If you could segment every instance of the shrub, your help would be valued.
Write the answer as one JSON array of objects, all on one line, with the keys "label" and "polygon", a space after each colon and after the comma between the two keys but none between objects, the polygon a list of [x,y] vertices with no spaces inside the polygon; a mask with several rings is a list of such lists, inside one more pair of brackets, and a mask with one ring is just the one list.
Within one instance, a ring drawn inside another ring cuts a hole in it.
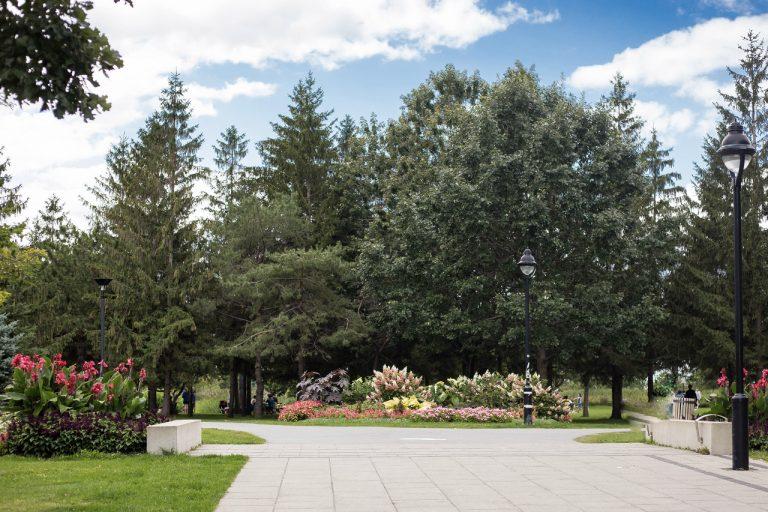
[{"label": "shrub", "polygon": [[137,417],[146,410],[146,400],[141,389],[146,373],[144,369],[138,371],[138,378],[134,375],[132,359],[119,363],[114,370],[107,370],[107,364],[103,362],[99,363],[104,369],[103,375],[99,376],[98,365],[92,361],[83,362],[78,372],[76,365],[67,366],[59,354],[49,358],[37,355],[31,356],[16,354],[12,361],[13,371],[11,384],[6,387],[5,394],[0,398],[4,399],[3,409],[19,416],[37,416],[49,412],[116,412],[122,417]]},{"label": "shrub", "polygon": [[385,401],[394,398],[420,394],[422,378],[416,376],[410,371],[406,367],[401,370],[394,366],[388,366],[384,365],[381,371],[374,371],[374,375],[372,383],[373,389],[368,399],[379,401]]},{"label": "shrub", "polygon": [[[745,388],[745,392],[749,400],[748,405],[748,411],[749,421],[761,424],[768,421],[768,369],[764,369],[759,373],[760,379],[756,378],[751,382],[749,382],[749,372],[744,368]],[[729,418],[732,416],[732,407],[731,398],[735,391],[735,383],[730,382],[726,373],[725,369],[722,369],[720,376],[717,380],[718,389],[710,400],[710,412],[714,414],[719,414]]]},{"label": "shrub", "polygon": [[342,401],[342,395],[344,391],[349,385],[349,378],[347,372],[342,369],[335,369],[322,378],[317,372],[304,372],[300,381],[297,385],[297,393],[296,397],[298,401],[318,401],[324,403],[329,403],[340,404]]},{"label": "shrub", "polygon": [[322,403],[318,401],[309,401],[297,401],[291,404],[286,405],[281,408],[279,413],[278,420],[293,422],[302,420],[314,417],[314,410],[324,407]]},{"label": "shrub", "polygon": [[456,421],[486,423],[495,423],[508,422],[521,419],[522,415],[520,410],[481,407],[467,408],[458,408],[434,407],[432,408],[422,409],[408,412],[408,417],[412,419],[421,421],[444,422]]},{"label": "shrub", "polygon": [[350,404],[359,404],[366,401],[373,392],[374,390],[371,376],[366,378],[358,378],[351,382],[348,388],[343,392],[343,402]]},{"label": "shrub", "polygon": [[402,397],[394,398],[384,402],[383,403],[385,410],[403,411],[408,410],[425,409],[431,407],[432,403],[422,400],[413,395],[408,397]]},{"label": "shrub", "polygon": [[49,411],[37,416],[14,417],[9,423],[5,435],[5,450],[11,454],[42,457],[72,454],[82,451],[94,451],[116,453],[130,453],[146,451],[146,429],[148,425],[158,423],[166,419],[153,415],[145,415],[139,418],[125,418],[116,413],[98,412],[88,412],[76,414],[67,412],[63,413]]},{"label": "shrub", "polygon": [[[424,398],[442,406],[447,406],[468,408],[479,407],[503,409],[522,409],[525,378],[513,373],[506,376],[493,372],[487,371],[483,374],[476,374],[471,378],[464,376],[448,379],[444,382],[440,381],[426,388],[423,394]],[[538,375],[534,373],[531,378],[535,416],[554,419],[560,421],[570,421],[570,407],[568,401],[564,399],[558,391],[544,385]]]},{"label": "shrub", "polygon": [[768,451],[768,420],[760,422],[756,421],[749,426],[749,447],[753,450],[763,450]]}]

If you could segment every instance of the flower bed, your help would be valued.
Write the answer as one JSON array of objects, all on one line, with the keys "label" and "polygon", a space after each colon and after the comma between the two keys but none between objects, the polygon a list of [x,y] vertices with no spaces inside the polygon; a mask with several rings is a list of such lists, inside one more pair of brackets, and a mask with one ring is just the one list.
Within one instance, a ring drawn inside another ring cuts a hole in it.
[{"label": "flower bed", "polygon": [[59,353],[51,358],[36,355],[30,356],[18,354],[12,360],[13,371],[12,380],[2,396],[4,412],[10,413],[11,421],[0,437],[0,450],[15,454],[48,457],[55,455],[70,454],[83,450],[126,453],[144,451],[146,447],[146,425],[160,422],[161,418],[146,413],[146,401],[142,388],[147,373],[143,368],[135,373],[132,359],[118,363],[112,371],[105,362],[86,361],[81,365],[67,365]]},{"label": "flower bed", "polygon": [[[486,372],[482,374],[476,374],[471,378],[465,376],[439,381],[423,390],[422,394],[426,400],[445,407],[462,408],[484,407],[489,408],[522,410],[525,380],[523,376],[512,373],[505,376],[495,372]],[[538,375],[534,373],[531,377],[534,411],[535,416],[560,421],[571,421],[569,402],[556,390],[544,385]]]},{"label": "flower bed", "polygon": [[[755,378],[750,381],[750,372],[745,368],[743,372],[745,384],[745,391],[748,398],[749,438],[750,448],[757,450],[768,450],[768,369],[763,369],[755,374]],[[719,388],[710,402],[710,412],[728,417],[732,417],[732,397],[735,391],[735,383],[730,382],[726,370],[722,369],[719,377],[716,382]]]},{"label": "flower bed", "polygon": [[155,415],[145,415],[138,418],[124,418],[115,413],[91,412],[77,414],[48,412],[42,415],[14,418],[9,424],[4,437],[3,450],[10,454],[41,457],[74,454],[83,450],[116,453],[137,453],[146,451],[146,426],[166,420]]},{"label": "flower bed", "polygon": [[490,423],[499,423],[515,421],[522,418],[522,411],[518,410],[480,407],[462,408],[457,409],[438,406],[438,407],[408,411],[408,418],[419,421],[444,422],[452,422],[456,421],[465,422]]},{"label": "flower bed", "polygon": [[309,419],[332,418],[355,419],[406,419],[414,421],[439,422],[456,422],[496,423],[516,421],[522,418],[522,411],[518,410],[480,407],[464,408],[432,407],[412,410],[408,409],[399,410],[395,409],[368,408],[357,411],[345,406],[328,406],[316,401],[300,401],[283,407],[278,418],[280,421],[293,422]]}]

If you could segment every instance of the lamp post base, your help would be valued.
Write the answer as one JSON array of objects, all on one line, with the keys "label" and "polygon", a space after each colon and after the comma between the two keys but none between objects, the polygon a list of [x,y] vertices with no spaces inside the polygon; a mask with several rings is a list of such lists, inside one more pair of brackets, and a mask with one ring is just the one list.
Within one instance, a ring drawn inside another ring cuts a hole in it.
[{"label": "lamp post base", "polygon": [[747,396],[743,393],[737,393],[732,398],[732,409],[733,413],[732,432],[732,470],[749,470],[748,423],[748,401]]},{"label": "lamp post base", "polygon": [[529,383],[526,383],[524,390],[524,425],[533,425],[533,418],[532,389]]}]

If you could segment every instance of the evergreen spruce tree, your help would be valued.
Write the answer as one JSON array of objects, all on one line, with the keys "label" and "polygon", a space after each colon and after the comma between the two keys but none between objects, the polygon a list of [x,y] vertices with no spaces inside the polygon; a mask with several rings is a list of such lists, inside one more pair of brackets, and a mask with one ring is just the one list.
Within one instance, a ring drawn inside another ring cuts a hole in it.
[{"label": "evergreen spruce tree", "polygon": [[4,390],[6,385],[10,383],[10,379],[12,372],[11,360],[18,351],[20,347],[21,336],[16,329],[16,322],[9,322],[7,313],[0,313],[0,391]]},{"label": "evergreen spruce tree", "polygon": [[628,83],[621,73],[616,73],[611,82],[612,89],[609,95],[602,99],[611,113],[614,123],[615,129],[631,143],[637,144],[640,140],[640,130],[645,123],[635,115],[635,93],[630,92]]},{"label": "evergreen spruce tree", "polygon": [[112,302],[115,313],[112,321],[114,354],[138,356],[151,371],[150,402],[157,384],[164,387],[163,413],[170,414],[173,388],[178,389],[182,374],[193,371],[203,353],[195,346],[196,324],[190,309],[198,293],[199,254],[198,229],[193,213],[200,200],[193,187],[204,175],[198,164],[198,152],[203,142],[196,125],[190,123],[192,114],[183,83],[178,74],[172,74],[160,98],[160,109],[149,117],[133,142],[121,141],[112,149],[107,159],[108,171],[95,186],[94,223],[101,230],[102,272],[112,274],[115,280],[111,286],[115,294]]},{"label": "evergreen spruce tree", "polygon": [[11,295],[10,288],[22,286],[34,278],[34,274],[39,266],[42,252],[33,248],[23,247],[20,243],[26,224],[15,220],[14,217],[21,213],[26,204],[26,200],[21,197],[20,192],[21,185],[11,186],[10,162],[3,154],[3,148],[0,148],[0,304],[4,303]]},{"label": "evergreen spruce tree", "polygon": [[263,161],[263,187],[269,197],[292,193],[305,216],[314,227],[314,241],[327,243],[334,237],[332,232],[335,221],[332,217],[332,206],[329,200],[329,181],[332,177],[337,160],[337,153],[334,145],[332,111],[322,111],[324,93],[317,85],[311,73],[295,86],[290,96],[289,112],[279,116],[280,122],[271,123],[275,135],[259,143],[258,147]]},{"label": "evergreen spruce tree", "polygon": [[44,253],[41,265],[34,280],[16,289],[8,305],[8,310],[19,323],[19,327],[29,333],[24,342],[25,350],[42,353],[62,353],[68,361],[83,361],[97,356],[98,305],[96,288],[93,282],[94,247],[91,238],[78,230],[70,221],[60,200],[54,195],[48,199],[35,220],[29,236],[33,248]]},{"label": "evergreen spruce tree", "polygon": [[679,242],[680,218],[677,208],[680,204],[685,190],[676,183],[682,178],[679,173],[669,170],[674,164],[674,160],[670,158],[671,149],[663,147],[657,132],[654,128],[651,133],[651,138],[640,157],[648,181],[647,194],[645,200],[641,242],[640,249],[642,256],[637,269],[637,275],[643,276],[645,288],[649,298],[654,304],[661,304],[665,307],[664,313],[649,323],[646,333],[645,359],[648,365],[647,374],[647,393],[648,401],[654,400],[654,374],[658,364],[663,361],[674,365],[678,362],[665,356],[672,341],[667,328],[668,294],[666,277],[673,267],[678,256],[676,249]]},{"label": "evergreen spruce tree", "polygon": [[248,169],[243,162],[248,153],[249,141],[245,134],[239,132],[235,126],[231,126],[222,132],[214,147],[214,163],[217,170],[212,174],[211,181],[213,191],[210,197],[211,209],[214,216],[223,216],[222,210],[238,202],[247,189],[249,178],[247,174]]},{"label": "evergreen spruce tree", "polygon": [[764,322],[768,304],[768,240],[766,240],[764,227],[767,214],[765,168],[768,158],[768,46],[759,34],[749,31],[743,38],[743,42],[739,47],[743,54],[737,69],[727,68],[735,88],[734,94],[720,93],[721,101],[716,107],[726,121],[738,120],[757,149],[750,164],[744,171],[742,181],[743,289],[745,333],[745,344],[748,359],[763,364],[768,358],[768,336],[765,332]]}]

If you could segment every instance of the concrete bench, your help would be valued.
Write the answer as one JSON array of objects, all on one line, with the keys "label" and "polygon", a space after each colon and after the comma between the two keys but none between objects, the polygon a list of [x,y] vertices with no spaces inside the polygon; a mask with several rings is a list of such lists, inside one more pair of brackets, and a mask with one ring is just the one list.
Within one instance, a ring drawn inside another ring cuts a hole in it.
[{"label": "concrete bench", "polygon": [[655,443],[660,445],[699,451],[706,449],[711,455],[729,455],[732,449],[731,422],[679,420],[667,420],[646,424],[646,436]]},{"label": "concrete bench", "polygon": [[153,454],[176,453],[185,453],[200,445],[201,441],[202,426],[200,420],[176,420],[168,422],[147,426],[147,452]]}]

